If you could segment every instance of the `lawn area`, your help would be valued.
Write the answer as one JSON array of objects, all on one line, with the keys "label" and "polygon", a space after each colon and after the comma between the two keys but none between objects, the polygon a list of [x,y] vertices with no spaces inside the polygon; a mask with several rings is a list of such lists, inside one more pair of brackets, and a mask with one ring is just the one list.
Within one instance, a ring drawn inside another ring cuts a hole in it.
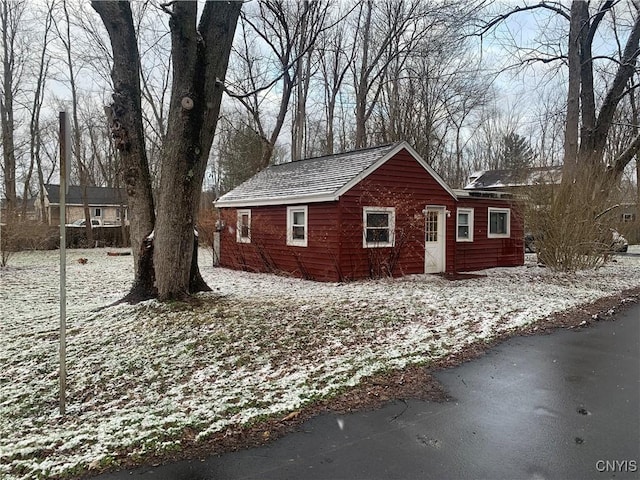
[{"label": "lawn area", "polygon": [[296,279],[213,268],[209,251],[200,251],[201,274],[215,292],[200,295],[196,305],[147,303],[101,308],[123,297],[132,281],[132,256],[107,256],[107,249],[67,250],[67,304],[68,405],[65,417],[58,414],[58,365],[59,287],[58,252],[21,252],[11,257],[8,268],[0,269],[0,303],[2,311],[0,333],[0,478],[25,479],[69,476],[114,465],[125,456],[142,459],[145,455],[179,450],[186,430],[201,442],[220,432],[246,425],[275,414],[282,416],[359,382],[365,375],[418,363],[427,364],[477,342],[481,342],[576,306],[640,286],[640,256],[621,256],[598,270],[562,275],[537,266],[529,255],[527,266],[484,270],[481,277],[455,281],[432,275],[347,283],[318,283]]}]

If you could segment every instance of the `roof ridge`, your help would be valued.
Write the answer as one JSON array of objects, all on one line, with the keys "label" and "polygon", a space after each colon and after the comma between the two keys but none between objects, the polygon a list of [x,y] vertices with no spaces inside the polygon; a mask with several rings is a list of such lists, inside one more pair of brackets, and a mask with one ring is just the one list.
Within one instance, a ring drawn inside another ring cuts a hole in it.
[{"label": "roof ridge", "polygon": [[349,150],[341,152],[329,154],[320,155],[291,161],[273,165],[271,166],[277,166],[300,162],[340,156],[341,155],[345,155],[361,153],[366,151],[371,150],[381,149],[387,147],[391,147],[397,143],[387,143],[381,145],[365,147],[353,150]]}]

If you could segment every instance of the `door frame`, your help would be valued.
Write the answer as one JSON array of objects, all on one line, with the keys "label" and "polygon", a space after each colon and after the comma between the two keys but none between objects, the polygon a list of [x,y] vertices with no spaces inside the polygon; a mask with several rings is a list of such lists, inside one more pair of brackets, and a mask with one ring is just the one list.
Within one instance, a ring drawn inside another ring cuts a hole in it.
[{"label": "door frame", "polygon": [[[425,220],[423,232],[424,232],[424,247],[425,251],[424,260],[424,273],[441,273],[446,271],[446,228],[447,210],[446,206],[440,205],[427,205],[423,211]],[[435,268],[428,268],[427,263],[427,241],[426,243],[427,215],[428,212],[437,212],[438,229],[437,234],[437,240],[435,243],[437,246],[437,253],[439,253],[439,258],[436,264]]]}]

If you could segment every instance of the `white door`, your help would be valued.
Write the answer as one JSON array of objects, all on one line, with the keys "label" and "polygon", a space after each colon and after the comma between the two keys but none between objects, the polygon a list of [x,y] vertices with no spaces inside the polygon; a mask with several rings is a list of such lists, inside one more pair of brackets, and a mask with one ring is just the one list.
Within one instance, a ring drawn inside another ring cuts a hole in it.
[{"label": "white door", "polygon": [[425,210],[425,273],[437,273],[445,271],[445,207],[438,207],[428,206]]}]

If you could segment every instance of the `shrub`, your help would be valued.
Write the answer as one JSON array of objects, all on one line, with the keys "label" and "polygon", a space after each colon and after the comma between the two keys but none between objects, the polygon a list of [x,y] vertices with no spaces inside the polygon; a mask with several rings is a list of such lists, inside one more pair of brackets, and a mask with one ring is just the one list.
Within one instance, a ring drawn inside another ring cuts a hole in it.
[{"label": "shrub", "polygon": [[[608,259],[613,241],[612,228],[617,226],[616,222],[612,222],[610,212],[615,211],[616,205],[611,196],[594,187],[595,181],[575,181],[577,182],[558,185],[538,185],[530,190],[526,215],[527,229],[533,234],[539,261],[550,268],[560,271],[572,271],[598,267]],[[580,178],[589,179],[588,173],[584,172]]]}]

